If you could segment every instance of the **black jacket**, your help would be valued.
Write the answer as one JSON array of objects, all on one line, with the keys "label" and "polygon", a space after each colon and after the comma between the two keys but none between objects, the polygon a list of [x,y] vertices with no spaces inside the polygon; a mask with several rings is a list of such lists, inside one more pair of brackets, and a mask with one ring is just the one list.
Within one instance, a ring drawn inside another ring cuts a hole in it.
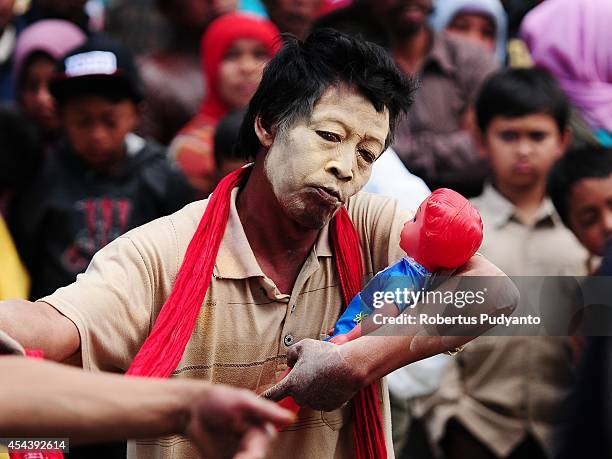
[{"label": "black jacket", "polygon": [[65,145],[49,156],[38,177],[17,195],[10,208],[8,222],[19,252],[30,273],[32,281],[31,298],[36,299],[54,292],[58,288],[73,282],[77,274],[83,272],[96,252],[123,233],[157,218],[174,212],[193,200],[193,193],[182,174],[169,163],[162,148],[154,144],[145,143],[143,147],[131,152],[119,172],[112,175],[103,174],[92,169]]}]

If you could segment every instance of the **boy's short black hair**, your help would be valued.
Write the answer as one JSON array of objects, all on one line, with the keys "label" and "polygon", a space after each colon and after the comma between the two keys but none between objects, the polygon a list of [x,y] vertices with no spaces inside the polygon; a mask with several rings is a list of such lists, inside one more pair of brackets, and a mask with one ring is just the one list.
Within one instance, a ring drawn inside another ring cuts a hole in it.
[{"label": "boy's short black hair", "polygon": [[21,187],[26,184],[29,179],[36,175],[43,161],[43,153],[40,138],[32,123],[13,108],[6,106],[0,106],[0,192]]},{"label": "boy's short black hair", "polygon": [[240,129],[246,113],[246,108],[232,111],[221,118],[215,130],[214,139],[214,151],[215,163],[218,165],[225,160],[242,159],[245,157],[236,147]]},{"label": "boy's short black hair", "polygon": [[370,101],[376,110],[381,112],[387,107],[390,117],[390,133],[385,148],[391,143],[394,130],[399,116],[409,108],[412,102],[415,85],[396,65],[387,52],[379,46],[331,29],[316,29],[303,42],[290,35],[284,35],[285,44],[281,51],[267,64],[260,84],[250,103],[240,133],[237,147],[246,157],[254,157],[260,149],[260,142],[254,130],[255,119],[259,116],[265,129],[269,131],[290,127],[299,119],[309,118],[315,104],[329,87],[336,85],[347,85],[355,88]]},{"label": "boy's short black hair", "polygon": [[516,118],[541,113],[547,114],[553,117],[561,134],[568,125],[570,114],[570,107],[568,99],[554,79],[546,70],[539,68],[525,69],[521,68],[504,70],[494,74],[485,81],[476,101],[476,113],[478,126],[481,132],[485,133],[492,120],[496,117]]},{"label": "boy's short black hair", "polygon": [[138,103],[143,99],[143,85],[132,54],[129,50],[119,43],[106,37],[97,36],[91,38],[84,44],[71,51],[58,62],[55,74],[50,84],[50,90],[60,105],[64,103],[69,99],[86,95],[96,95],[115,102],[128,99]]},{"label": "boy's short black hair", "polygon": [[612,174],[612,149],[603,148],[587,148],[576,150],[570,150],[560,159],[559,159],[550,172],[548,182],[548,193],[557,211],[565,225],[569,228],[569,198],[572,188],[578,181],[591,178],[600,179],[604,179],[608,177]]}]

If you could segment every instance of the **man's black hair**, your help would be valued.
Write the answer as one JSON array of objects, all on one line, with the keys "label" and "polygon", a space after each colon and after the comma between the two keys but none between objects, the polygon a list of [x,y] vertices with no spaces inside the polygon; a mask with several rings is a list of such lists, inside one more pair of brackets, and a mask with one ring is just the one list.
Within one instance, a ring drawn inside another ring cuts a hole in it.
[{"label": "man's black hair", "polygon": [[43,162],[43,153],[39,135],[33,125],[24,116],[8,106],[0,106],[0,192],[21,187],[27,184],[28,180],[35,176]]},{"label": "man's black hair", "polygon": [[559,159],[550,172],[548,182],[548,193],[557,211],[565,225],[569,227],[569,197],[573,186],[580,180],[593,178],[598,179],[604,179],[608,177],[612,174],[612,149],[600,148],[586,148],[578,150],[570,150],[560,159]]},{"label": "man's black hair", "polygon": [[246,113],[246,108],[232,111],[221,118],[215,130],[214,139],[214,155],[217,166],[224,160],[239,159],[243,159],[244,155],[236,147],[240,129]]},{"label": "man's black hair", "polygon": [[246,157],[254,157],[260,149],[260,142],[254,130],[254,124],[257,117],[261,117],[262,126],[270,132],[291,126],[298,120],[310,117],[315,104],[329,87],[344,85],[356,88],[380,113],[387,107],[390,118],[390,133],[386,141],[385,149],[392,141],[393,133],[399,116],[409,108],[412,102],[415,85],[396,65],[384,49],[376,45],[331,29],[320,29],[314,31],[302,42],[291,36],[284,35],[285,46],[266,66],[262,80],[250,103],[240,131],[237,147]]},{"label": "man's black hair", "polygon": [[568,124],[570,113],[569,103],[567,98],[552,76],[546,70],[538,68],[523,69],[523,68],[505,70],[492,75],[484,84],[476,101],[476,112],[478,125],[481,132],[485,133],[492,120],[496,117],[516,118],[541,113],[547,114],[553,117],[561,134],[565,130]]}]

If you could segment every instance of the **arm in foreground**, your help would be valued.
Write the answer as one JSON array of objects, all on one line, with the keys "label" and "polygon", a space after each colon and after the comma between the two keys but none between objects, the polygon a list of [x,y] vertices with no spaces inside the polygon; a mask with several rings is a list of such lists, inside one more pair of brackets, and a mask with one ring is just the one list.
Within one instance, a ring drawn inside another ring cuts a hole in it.
[{"label": "arm in foreground", "polygon": [[[462,331],[463,336],[452,336],[443,330],[434,335],[421,327],[407,328],[403,326],[385,326],[377,331],[377,336],[364,336],[339,346],[330,343],[307,339],[292,346],[288,352],[288,365],[294,369],[286,378],[268,390],[263,396],[277,401],[291,395],[300,404],[327,411],[338,408],[352,398],[357,391],[398,368],[419,360],[460,347],[491,327],[476,327],[469,329],[470,335]],[[519,296],[517,288],[504,273],[483,257],[475,255],[456,275],[448,279],[440,288],[452,291],[462,276],[498,276],[501,282],[496,282],[496,291],[486,296],[486,300],[479,308],[479,312],[485,312],[491,315],[510,314],[518,304]],[[431,306],[417,305],[424,310]]]},{"label": "arm in foreground", "polygon": [[64,316],[49,304],[42,302],[32,302],[24,300],[7,300],[0,303],[0,330],[6,333],[27,349],[43,351],[45,358],[58,361],[65,360],[80,349],[80,336],[77,328],[71,320]]},{"label": "arm in foreground", "polygon": [[232,457],[243,459],[263,457],[275,435],[274,426],[285,426],[294,419],[291,413],[245,390],[190,380],[164,380],[124,377],[119,375],[87,372],[51,362],[39,361],[18,357],[0,357],[0,372],[3,376],[0,394],[0,431],[6,436],[22,437],[33,436],[66,436],[78,443],[107,441],[131,438],[150,438],[177,433],[189,437],[205,457]]}]

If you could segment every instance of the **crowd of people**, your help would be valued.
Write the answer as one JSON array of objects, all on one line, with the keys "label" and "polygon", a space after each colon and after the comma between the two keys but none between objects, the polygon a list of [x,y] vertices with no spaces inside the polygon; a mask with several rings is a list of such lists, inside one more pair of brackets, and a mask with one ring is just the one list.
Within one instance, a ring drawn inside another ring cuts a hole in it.
[{"label": "crowd of people", "polygon": [[[508,276],[612,276],[612,0],[106,0],[0,0],[0,302],[0,330],[0,354],[27,354],[26,347],[44,350],[45,357],[97,370],[148,376],[163,376],[135,363],[162,349],[163,326],[183,330],[183,344],[176,330],[165,343],[176,360],[165,376],[202,379],[264,392],[286,367],[287,359],[321,358],[304,339],[323,339],[341,309],[340,283],[344,280],[338,248],[339,217],[319,218],[301,213],[318,206],[296,186],[325,185],[322,199],[336,211],[346,207],[359,235],[366,280],[402,256],[397,243],[401,226],[433,190],[447,187],[464,195],[481,214],[484,231],[480,254],[459,274],[502,271]],[[578,457],[575,451],[593,451],[588,457],[609,457],[612,409],[605,384],[589,393],[591,378],[610,379],[610,342],[605,338],[583,340],[570,336],[485,337],[470,340],[456,356],[444,355],[445,347],[400,356],[378,373],[388,384],[378,384],[384,430],[393,426],[386,450],[399,459],[538,459]],[[148,406],[135,395],[140,392],[166,400],[172,386],[140,385],[109,375],[99,380],[50,363],[43,367],[10,356],[0,361],[16,377],[57,378],[45,398],[75,377],[86,388],[79,393],[97,412],[94,391],[117,386],[116,402],[142,415],[96,435],[98,427],[118,420],[111,414],[91,418],[90,429],[71,425],[59,407],[44,420],[41,435],[52,434],[55,416],[64,430],[91,442],[176,435],[129,445],[129,457],[192,457],[187,436],[203,455],[263,451],[275,435],[270,425],[288,425],[291,415],[226,386],[175,385],[183,404]],[[286,394],[308,401],[296,424],[282,431],[273,457],[356,458],[346,428],[352,415],[340,403],[331,410],[298,382]],[[145,424],[147,408],[174,418],[190,397],[201,403],[189,413],[189,425]],[[125,442],[73,451],[71,457],[126,457]],[[205,445],[225,428],[207,417],[207,409],[229,423],[246,416],[232,432],[235,443]],[[329,385],[352,387],[355,381],[325,369]],[[169,308],[197,324],[181,325],[163,315]],[[587,429],[580,424],[578,399],[591,414]],[[243,404],[214,405],[210,397],[236,397]],[[319,177],[322,170],[334,177],[333,187]],[[188,313],[189,304],[203,304],[202,312]],[[371,358],[355,344],[354,355]],[[349,149],[353,155],[347,166],[342,158]],[[8,394],[2,405],[20,396]]]}]

